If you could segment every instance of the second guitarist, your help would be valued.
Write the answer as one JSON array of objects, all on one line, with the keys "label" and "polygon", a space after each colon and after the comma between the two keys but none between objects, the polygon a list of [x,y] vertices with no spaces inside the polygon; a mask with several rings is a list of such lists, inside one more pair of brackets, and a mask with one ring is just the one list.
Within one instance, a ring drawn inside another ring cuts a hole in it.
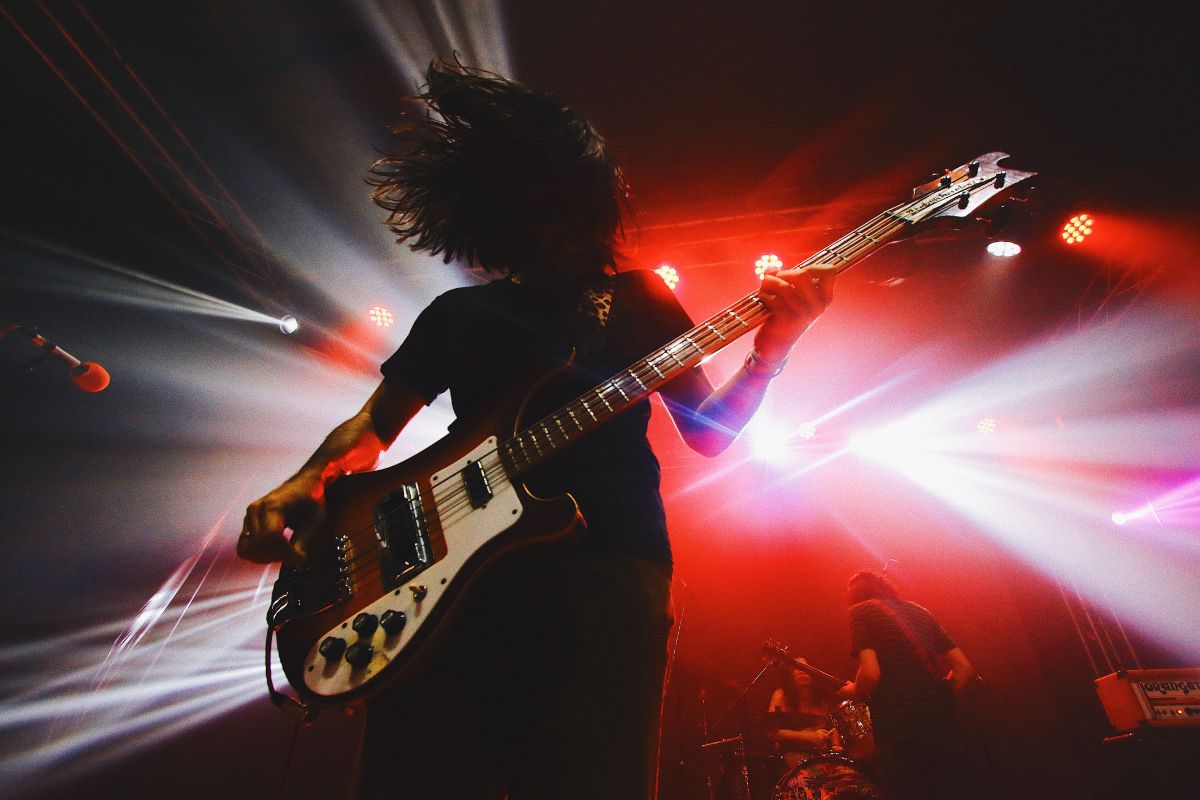
[{"label": "second guitarist", "polygon": [[877,751],[877,772],[888,798],[920,800],[927,798],[974,798],[961,732],[955,715],[955,697],[966,693],[975,678],[975,670],[963,652],[929,611],[918,604],[901,599],[888,579],[881,574],[864,570],[852,576],[848,584],[849,617],[852,654],[859,660],[855,681],[842,687],[838,694],[848,699],[869,702]]},{"label": "second guitarist", "polygon": [[[333,431],[295,475],[248,507],[238,555],[255,562],[303,562],[328,483],[346,473],[370,470],[418,410],[448,390],[459,420],[478,418],[513,400],[530,375],[575,351],[574,384],[549,402],[562,402],[580,385],[594,385],[693,325],[675,297],[652,272],[614,272],[625,184],[606,144],[586,120],[552,98],[510,81],[454,64],[433,64],[421,98],[432,113],[407,128],[397,151],[374,166],[375,201],[389,212],[388,227],[413,248],[471,264],[497,276],[491,283],[446,292],[421,313],[401,347],[383,366],[383,380],[360,411]],[[543,491],[570,491],[587,526],[571,546],[520,552],[481,577],[454,624],[455,636],[437,651],[419,683],[369,699],[359,789],[361,797],[643,800],[652,795],[670,603],[671,558],[659,488],[659,466],[646,438],[650,404],[643,400],[573,446],[543,470],[550,478]],[[672,418],[686,444],[707,456],[723,451],[747,423],[796,340],[831,301],[833,272],[814,267],[767,273],[760,294],[769,312],[743,368],[715,389],[699,367],[687,371],[661,389]]]}]

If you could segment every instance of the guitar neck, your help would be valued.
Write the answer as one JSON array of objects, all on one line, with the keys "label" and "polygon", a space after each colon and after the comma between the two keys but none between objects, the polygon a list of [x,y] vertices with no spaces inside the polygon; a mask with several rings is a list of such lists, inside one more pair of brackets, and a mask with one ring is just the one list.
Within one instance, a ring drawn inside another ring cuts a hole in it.
[{"label": "guitar neck", "polygon": [[818,668],[809,665],[796,659],[784,655],[780,660],[785,661],[788,665],[805,672],[815,678],[819,678],[824,680],[835,686],[841,686],[848,682],[845,679],[839,678]]},{"label": "guitar neck", "polygon": [[[559,409],[519,432],[498,448],[512,475],[520,475],[545,461],[573,442],[646,397],[676,377],[763,323],[767,316],[767,310],[757,291],[749,294]],[[903,205],[884,212],[811,256],[797,266],[828,264],[839,274],[888,243],[909,225],[909,220],[897,212]]]},{"label": "guitar neck", "polygon": [[802,671],[813,677],[822,679],[833,685],[840,686],[848,682],[824,671],[790,655],[784,647],[768,642],[763,649],[763,655],[778,664],[786,665]]}]

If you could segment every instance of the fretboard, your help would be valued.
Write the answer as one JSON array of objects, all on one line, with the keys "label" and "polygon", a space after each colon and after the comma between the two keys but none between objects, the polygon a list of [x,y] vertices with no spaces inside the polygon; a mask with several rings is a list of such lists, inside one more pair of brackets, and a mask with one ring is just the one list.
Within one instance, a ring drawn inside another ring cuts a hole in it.
[{"label": "fretboard", "polygon": [[[636,403],[764,322],[769,313],[756,290],[569,403],[524,429],[498,447],[509,471],[518,476],[543,462],[570,444]],[[839,273],[876,251],[908,226],[909,221],[900,212],[907,206],[901,205],[884,212],[797,265],[829,264]]]}]

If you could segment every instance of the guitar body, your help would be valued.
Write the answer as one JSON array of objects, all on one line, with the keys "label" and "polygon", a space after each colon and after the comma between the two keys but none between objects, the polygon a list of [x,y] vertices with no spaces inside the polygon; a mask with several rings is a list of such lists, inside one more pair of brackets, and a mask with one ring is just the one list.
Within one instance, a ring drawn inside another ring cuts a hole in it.
[{"label": "guitar body", "polygon": [[547,500],[534,496],[521,480],[513,480],[496,447],[512,432],[520,411],[462,426],[412,458],[383,470],[344,476],[328,488],[324,514],[311,540],[308,563],[303,567],[283,567],[275,584],[273,608],[283,608],[273,621],[280,661],[291,685],[308,701],[327,704],[351,702],[387,683],[406,681],[439,645],[477,575],[501,555],[525,546],[564,539],[582,523],[576,503],[568,494]]}]

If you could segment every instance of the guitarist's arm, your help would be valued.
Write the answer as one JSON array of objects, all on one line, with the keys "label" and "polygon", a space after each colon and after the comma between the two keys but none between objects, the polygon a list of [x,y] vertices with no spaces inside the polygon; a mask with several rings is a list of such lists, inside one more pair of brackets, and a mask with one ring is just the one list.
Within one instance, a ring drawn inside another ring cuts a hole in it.
[{"label": "guitarist's arm", "polygon": [[864,648],[858,651],[858,667],[854,681],[843,685],[838,691],[838,695],[845,699],[861,701],[867,701],[878,686],[881,675],[881,670],[877,653],[874,649]]},{"label": "guitarist's arm", "polygon": [[766,273],[759,294],[769,312],[767,319],[755,334],[754,353],[757,357],[753,365],[739,370],[719,387],[714,388],[700,368],[685,373],[661,389],[682,438],[694,450],[708,456],[719,454],[728,447],[751,418],[763,399],[768,384],[785,362],[794,343],[831,302],[835,268],[819,265]]},{"label": "guitarist's arm", "polygon": [[947,678],[952,684],[956,696],[963,697],[976,678],[976,672],[960,647],[955,647],[940,655],[939,659],[949,670]]},{"label": "guitarist's arm", "polygon": [[[384,379],[360,411],[334,429],[297,473],[248,507],[237,549],[239,557],[259,563],[278,561],[296,563],[304,561],[306,535],[323,511],[325,485],[345,473],[368,471],[374,467],[381,453],[393,442],[400,431],[427,402],[422,395],[394,380]],[[294,533],[290,540],[283,533],[289,527]]]}]

